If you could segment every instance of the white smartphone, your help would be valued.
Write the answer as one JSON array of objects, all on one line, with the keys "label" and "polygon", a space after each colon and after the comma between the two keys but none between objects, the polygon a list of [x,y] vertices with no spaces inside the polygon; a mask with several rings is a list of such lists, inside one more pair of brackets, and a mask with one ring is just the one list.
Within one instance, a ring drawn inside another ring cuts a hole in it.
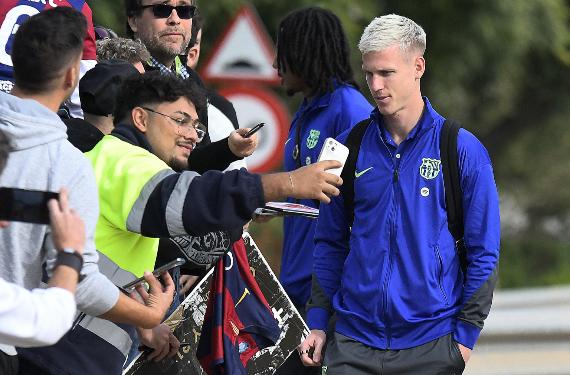
[{"label": "white smartphone", "polygon": [[326,172],[334,174],[340,176],[341,173],[349,153],[349,149],[344,145],[332,138],[326,138],[318,158],[318,161],[329,160],[336,160],[342,163],[342,167],[327,170]]}]

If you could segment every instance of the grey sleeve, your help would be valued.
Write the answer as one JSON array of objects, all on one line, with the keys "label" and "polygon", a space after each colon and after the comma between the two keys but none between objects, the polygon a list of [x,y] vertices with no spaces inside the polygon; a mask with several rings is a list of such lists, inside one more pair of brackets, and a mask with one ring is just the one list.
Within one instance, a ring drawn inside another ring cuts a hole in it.
[{"label": "grey sleeve", "polygon": [[312,276],[311,289],[311,294],[306,306],[307,311],[315,307],[321,308],[327,311],[332,314],[333,310],[331,301],[322,288],[314,272]]},{"label": "grey sleeve", "polygon": [[[109,279],[99,272],[98,264],[98,255],[95,247],[94,236],[99,213],[97,184],[90,164],[85,158],[85,163],[81,163],[81,170],[69,182],[69,186],[61,185],[68,189],[70,205],[84,221],[85,225],[86,240],[83,255],[84,262],[81,274],[83,278],[76,288],[76,299],[78,309],[90,315],[98,316],[108,311],[117,303],[119,296],[119,290]],[[47,269],[50,276],[52,272],[57,252],[54,247],[49,229],[44,248],[47,252]]]}]

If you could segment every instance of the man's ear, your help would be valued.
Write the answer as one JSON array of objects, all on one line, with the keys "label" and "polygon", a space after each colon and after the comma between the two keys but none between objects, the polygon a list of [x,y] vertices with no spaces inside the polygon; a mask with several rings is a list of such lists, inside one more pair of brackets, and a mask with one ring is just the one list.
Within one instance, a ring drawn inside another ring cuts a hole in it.
[{"label": "man's ear", "polygon": [[132,123],[140,132],[145,133],[146,133],[148,129],[148,125],[149,117],[147,111],[140,107],[136,107],[132,109],[131,114],[131,119]]},{"label": "man's ear", "polygon": [[195,47],[191,47],[188,51],[188,60],[192,60],[195,59],[198,52],[198,49]]},{"label": "man's ear", "polygon": [[80,76],[80,69],[81,55],[79,55],[77,59],[74,60],[72,64],[69,65],[64,74],[64,79],[63,83],[66,90],[74,90],[77,85],[78,85]]},{"label": "man's ear", "polygon": [[422,77],[425,72],[426,64],[426,62],[423,56],[417,56],[415,60],[415,76],[416,80],[418,80]]},{"label": "man's ear", "polygon": [[131,16],[127,18],[127,21],[129,26],[133,32],[133,33],[137,33],[138,30],[137,25],[136,18],[138,17],[132,16]]},{"label": "man's ear", "polygon": [[193,47],[189,49],[187,56],[187,65],[191,67],[194,70],[197,64],[198,54],[198,48],[194,47]]}]

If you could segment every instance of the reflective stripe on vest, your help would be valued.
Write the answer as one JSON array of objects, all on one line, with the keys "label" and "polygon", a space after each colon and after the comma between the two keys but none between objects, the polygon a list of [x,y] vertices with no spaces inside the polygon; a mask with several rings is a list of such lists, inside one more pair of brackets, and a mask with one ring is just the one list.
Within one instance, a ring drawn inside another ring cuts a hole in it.
[{"label": "reflective stripe on vest", "polygon": [[[106,320],[83,314],[80,318],[79,325],[88,330],[115,347],[127,358],[132,344],[132,340],[128,333],[114,323]],[[108,257],[104,254],[98,251],[99,259],[98,264],[100,272],[103,274],[117,286],[122,286],[137,278],[135,275],[121,268]]]},{"label": "reflective stripe on vest", "polygon": [[99,251],[98,252],[99,258],[98,263],[99,271],[103,274],[116,285],[120,287],[138,278],[132,273],[120,267],[110,258],[106,255]]},{"label": "reflective stripe on vest", "polygon": [[102,319],[86,315],[81,321],[79,325],[91,332],[115,347],[117,349],[126,357],[127,357],[132,344],[132,340],[128,333],[112,322]]}]

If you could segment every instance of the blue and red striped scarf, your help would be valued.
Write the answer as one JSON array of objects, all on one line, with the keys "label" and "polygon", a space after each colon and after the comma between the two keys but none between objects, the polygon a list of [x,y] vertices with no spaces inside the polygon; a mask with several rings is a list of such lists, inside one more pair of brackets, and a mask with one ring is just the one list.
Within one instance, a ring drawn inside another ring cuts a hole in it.
[{"label": "blue and red striped scarf", "polygon": [[279,338],[280,330],[269,306],[250,270],[243,238],[233,244],[231,250],[216,264],[207,307],[197,352],[197,356],[205,372],[209,375],[247,375],[246,365],[250,358],[263,348],[274,345]]}]

